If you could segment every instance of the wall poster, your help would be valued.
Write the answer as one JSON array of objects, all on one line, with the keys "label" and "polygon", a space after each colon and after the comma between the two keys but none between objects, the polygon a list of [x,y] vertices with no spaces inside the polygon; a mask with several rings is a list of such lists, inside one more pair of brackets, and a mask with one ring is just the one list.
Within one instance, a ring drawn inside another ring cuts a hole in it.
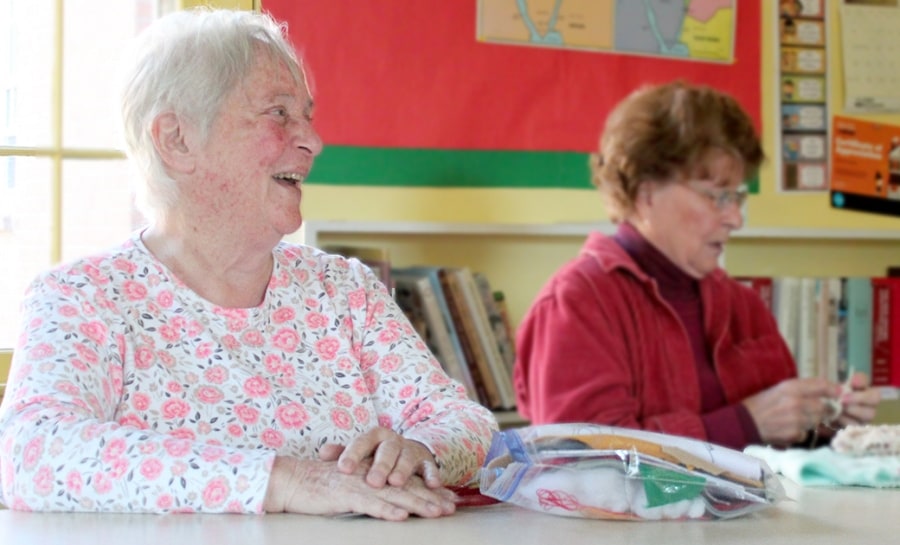
[{"label": "wall poster", "polygon": [[826,6],[824,0],[779,0],[778,22],[779,36],[776,49],[779,57],[779,90],[780,128],[778,132],[780,144],[779,192],[828,191],[828,126]]},{"label": "wall poster", "polygon": [[833,122],[832,164],[830,196],[832,208],[864,211],[888,215],[900,215],[900,126],[890,125],[835,115]]},{"label": "wall poster", "polygon": [[[309,70],[316,102],[316,125],[326,145],[310,176],[309,182],[336,185],[553,188],[591,189],[587,155],[596,149],[599,133],[609,110],[630,92],[643,85],[680,79],[713,86],[735,96],[761,128],[760,4],[758,0],[692,0],[675,2],[608,0],[263,0],[261,7],[286,25]],[[624,24],[654,32],[609,34],[613,49],[628,49],[631,53],[592,50],[583,44],[602,44],[612,4],[629,7]],[[499,6],[496,18],[507,21],[494,31],[484,27],[479,37],[479,9]],[[488,42],[488,34],[511,32],[529,44]],[[657,54],[636,54],[634,50],[655,48]]]}]

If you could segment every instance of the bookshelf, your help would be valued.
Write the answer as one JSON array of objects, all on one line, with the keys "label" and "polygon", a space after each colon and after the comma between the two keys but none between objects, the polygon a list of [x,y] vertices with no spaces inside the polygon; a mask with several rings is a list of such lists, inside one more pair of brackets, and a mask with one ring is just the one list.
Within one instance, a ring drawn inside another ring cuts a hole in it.
[{"label": "bookshelf", "polygon": [[[306,244],[317,246],[319,241],[331,235],[343,234],[364,235],[378,234],[383,235],[415,235],[420,236],[439,235],[517,236],[583,237],[594,230],[611,235],[615,229],[615,225],[607,221],[589,223],[511,224],[432,222],[416,222],[311,220],[305,222],[301,238]],[[880,240],[900,242],[900,229],[799,228],[795,227],[746,227],[733,233],[732,239],[847,240]]]},{"label": "bookshelf", "polygon": [[[593,231],[609,234],[615,232],[615,225],[608,221],[569,223],[456,223],[450,222],[309,220],[294,240],[314,246],[338,242],[368,244],[388,247],[397,266],[414,265],[439,265],[466,266],[486,274],[496,288],[505,291],[513,324],[518,324],[540,287],[562,264],[577,255],[586,235]],[[883,276],[888,266],[900,264],[900,229],[870,229],[749,226],[733,233],[722,264],[734,276]],[[823,269],[822,263],[831,263],[827,271]]]},{"label": "bookshelf", "polygon": [[[615,225],[609,222],[575,223],[456,223],[452,222],[311,220],[305,222],[304,229],[294,240],[315,246],[331,243],[355,243],[382,246],[390,249],[392,262],[398,266],[425,264],[434,265],[467,266],[485,273],[494,287],[505,291],[514,327],[518,324],[540,287],[559,266],[576,255],[585,237],[594,230],[608,235],[615,231]],[[863,229],[796,227],[746,227],[733,233],[722,265],[733,275],[812,276],[824,274],[847,276],[883,276],[887,265],[900,263],[900,229]],[[891,399],[883,403],[877,422],[900,422],[900,401]],[[502,428],[525,423],[515,411],[496,412]],[[848,256],[840,261],[841,270],[821,271],[822,255],[831,256],[831,263],[835,254]],[[772,257],[764,262],[758,259],[760,246]]]}]

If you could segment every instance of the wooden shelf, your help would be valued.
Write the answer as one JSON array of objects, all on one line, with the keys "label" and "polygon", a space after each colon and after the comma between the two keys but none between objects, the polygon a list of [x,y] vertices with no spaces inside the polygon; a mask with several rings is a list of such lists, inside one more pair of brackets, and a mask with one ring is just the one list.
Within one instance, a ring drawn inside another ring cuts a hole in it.
[{"label": "wooden shelf", "polygon": [[316,246],[321,234],[354,234],[425,235],[467,235],[492,236],[584,236],[593,231],[613,233],[615,228],[612,223],[585,224],[581,223],[539,224],[489,224],[434,222],[365,222],[343,221],[306,221],[304,225],[303,241],[307,244]]},{"label": "wooden shelf", "polygon": [[[301,240],[305,243],[316,247],[322,234],[354,234],[424,235],[528,236],[571,237],[584,236],[593,231],[609,234],[615,232],[615,225],[610,222],[538,224],[491,224],[432,222],[368,222],[346,221],[313,221],[305,222]],[[856,240],[900,240],[900,230],[768,227],[748,227],[733,233],[731,237],[741,239]]]},{"label": "wooden shelf", "polygon": [[504,410],[500,411],[493,411],[493,413],[498,422],[500,429],[506,429],[526,426],[530,423],[522,417],[516,410]]}]

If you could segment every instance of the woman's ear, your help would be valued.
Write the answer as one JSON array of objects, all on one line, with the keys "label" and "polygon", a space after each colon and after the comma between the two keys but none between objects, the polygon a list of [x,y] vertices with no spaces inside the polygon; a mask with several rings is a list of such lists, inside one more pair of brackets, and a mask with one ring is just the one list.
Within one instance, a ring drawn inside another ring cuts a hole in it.
[{"label": "woman's ear", "polygon": [[151,128],[151,134],[154,145],[164,165],[168,170],[184,174],[190,174],[195,168],[195,163],[193,151],[188,144],[186,134],[189,128],[184,122],[183,118],[172,112],[166,112],[157,116],[153,121]]},{"label": "woman's ear", "polygon": [[629,221],[636,226],[641,225],[650,214],[654,203],[657,198],[655,191],[657,187],[654,183],[648,182],[642,182],[637,189],[634,200]]},{"label": "woman's ear", "polygon": [[653,194],[654,186],[650,183],[644,182],[638,186],[636,195],[635,204],[636,208],[650,205],[652,203],[654,195]]}]

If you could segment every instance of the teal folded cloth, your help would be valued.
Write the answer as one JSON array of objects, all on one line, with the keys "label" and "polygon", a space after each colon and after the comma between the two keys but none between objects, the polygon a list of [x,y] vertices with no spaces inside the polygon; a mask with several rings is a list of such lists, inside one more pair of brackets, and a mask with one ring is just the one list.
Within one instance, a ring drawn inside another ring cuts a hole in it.
[{"label": "teal folded cloth", "polygon": [[743,451],[747,454],[764,460],[774,472],[781,474],[804,486],[829,486],[840,485],[874,487],[879,488],[900,487],[900,456],[853,456],[837,453],[829,447],[822,447],[813,450],[801,449],[778,450],[771,447],[757,446],[749,446]]}]

